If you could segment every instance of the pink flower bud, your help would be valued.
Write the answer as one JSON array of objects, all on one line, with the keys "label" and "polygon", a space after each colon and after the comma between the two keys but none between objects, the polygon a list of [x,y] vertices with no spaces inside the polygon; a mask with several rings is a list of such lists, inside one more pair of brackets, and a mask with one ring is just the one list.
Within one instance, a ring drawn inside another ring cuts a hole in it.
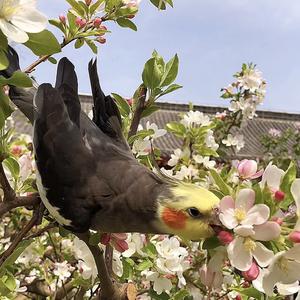
[{"label": "pink flower bud", "polygon": [[61,14],[60,16],[59,14],[59,19],[61,22],[61,23],[65,24],[66,23],[66,19],[65,15]]},{"label": "pink flower bud", "polygon": [[128,243],[124,240],[114,240],[113,243],[114,248],[121,253],[129,249]]},{"label": "pink flower bud", "polygon": [[75,23],[78,27],[83,28],[86,24],[87,23],[86,19],[82,19],[79,17],[77,17],[75,21]]},{"label": "pink flower bud", "polygon": [[275,199],[277,202],[282,202],[280,201],[284,200],[285,196],[285,193],[279,190],[277,191],[276,191],[274,195]]},{"label": "pink flower bud", "polygon": [[253,260],[253,262],[249,270],[242,272],[243,277],[248,281],[252,281],[256,279],[258,276],[260,272],[259,269],[258,265]]},{"label": "pink flower bud", "polygon": [[232,242],[234,238],[232,234],[230,232],[226,231],[220,231],[218,234],[218,238],[222,244],[226,245],[231,243]]},{"label": "pink flower bud", "polygon": [[283,219],[278,217],[273,217],[272,220],[273,221],[277,223],[277,224],[281,226],[283,223]]},{"label": "pink flower bud", "polygon": [[249,160],[245,159],[239,163],[237,168],[238,170],[239,176],[245,179],[250,178],[257,172],[257,162],[253,160]]},{"label": "pink flower bud", "polygon": [[85,0],[86,5],[89,6],[91,4],[92,0]]},{"label": "pink flower bud", "polygon": [[93,26],[96,28],[99,28],[102,22],[102,19],[100,18],[95,18],[93,22]]},{"label": "pink flower bud", "polygon": [[14,145],[13,147],[12,145],[11,152],[12,154],[16,156],[20,156],[22,154],[23,150],[23,148],[19,145]]},{"label": "pink flower bud", "polygon": [[100,37],[97,38],[97,41],[101,44],[105,44],[106,42],[106,38],[100,36]]},{"label": "pink flower bud", "polygon": [[135,15],[128,15],[127,17],[128,19],[132,19],[135,18]]},{"label": "pink flower bud", "polygon": [[235,298],[235,300],[242,300],[242,297],[239,295],[238,294]]},{"label": "pink flower bud", "polygon": [[100,30],[107,31],[107,27],[103,25],[102,24],[99,28]]},{"label": "pink flower bud", "polygon": [[104,232],[101,236],[100,241],[100,243],[104,245],[108,245],[111,239],[111,234],[105,233]]},{"label": "pink flower bud", "polygon": [[291,233],[290,232],[289,239],[294,243],[300,243],[300,231],[295,231]]},{"label": "pink flower bud", "polygon": [[128,104],[131,106],[132,106],[133,102],[133,98],[128,98],[130,99],[126,99]]}]

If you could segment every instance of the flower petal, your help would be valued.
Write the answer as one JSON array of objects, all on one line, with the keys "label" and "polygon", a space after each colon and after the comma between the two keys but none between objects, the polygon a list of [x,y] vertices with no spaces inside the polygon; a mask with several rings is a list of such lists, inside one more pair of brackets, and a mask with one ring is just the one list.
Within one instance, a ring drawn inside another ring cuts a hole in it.
[{"label": "flower petal", "polygon": [[29,38],[27,34],[22,30],[9,23],[5,21],[0,18],[0,28],[1,30],[7,37],[15,42],[20,43],[25,43]]},{"label": "flower petal", "polygon": [[279,293],[281,295],[292,295],[296,293],[300,290],[299,281],[295,281],[294,283],[288,284],[277,283],[276,285]]},{"label": "flower petal", "polygon": [[258,242],[257,241],[255,250],[253,251],[253,255],[258,264],[262,267],[267,267],[271,262],[274,256],[274,252],[265,247],[262,243]]},{"label": "flower petal", "polygon": [[233,209],[229,209],[225,212],[227,213],[221,213],[219,216],[219,218],[222,224],[229,229],[231,229],[235,228],[238,224],[238,223],[234,215],[234,211]]},{"label": "flower petal", "polygon": [[265,182],[268,186],[268,187],[274,190],[279,190],[280,182],[281,184],[281,179],[285,172],[281,169],[280,170],[277,166],[273,165],[270,163],[265,170],[264,174],[263,174],[261,183],[264,187]]},{"label": "flower petal", "polygon": [[243,189],[239,191],[236,201],[235,206],[237,209],[244,210],[247,212],[251,207],[253,207],[255,200],[255,192],[251,189]]},{"label": "flower petal", "polygon": [[296,204],[297,210],[298,221],[295,227],[295,230],[300,230],[300,179],[297,179],[292,183],[291,188],[291,192],[293,197]]},{"label": "flower petal", "polygon": [[294,247],[287,251],[285,255],[288,259],[295,260],[299,261],[300,263],[300,244],[296,244],[295,246],[294,244]]},{"label": "flower petal", "polygon": [[231,196],[226,196],[222,198],[220,202],[220,211],[224,213],[226,210],[230,209],[234,209],[235,205],[234,200]]},{"label": "flower petal", "polygon": [[242,237],[236,237],[235,240],[230,243],[227,249],[228,255],[228,257],[232,266],[240,270],[241,271],[246,271],[251,267],[252,263],[252,256],[251,252],[245,249],[243,242],[244,242],[244,238]]},{"label": "flower petal", "polygon": [[43,31],[46,27],[47,23],[47,18],[37,10],[33,8],[28,8],[24,9],[20,9],[17,14],[12,15],[11,19],[12,25],[13,23],[16,27],[21,28],[26,32],[35,33]]},{"label": "flower petal", "polygon": [[273,294],[274,287],[276,283],[280,282],[280,275],[281,275],[278,267],[276,266],[269,271],[267,273],[263,278],[262,283],[263,290],[264,290],[266,295],[268,296],[272,296]]},{"label": "flower petal", "polygon": [[280,236],[281,229],[278,223],[270,221],[267,222],[263,224],[254,226],[254,230],[255,232],[253,236],[253,237],[255,240],[266,241],[270,241],[276,239]]},{"label": "flower petal", "polygon": [[251,225],[241,225],[237,227],[234,230],[235,233],[239,235],[244,237],[253,236],[255,233],[253,229],[253,226]]},{"label": "flower petal", "polygon": [[257,204],[249,210],[247,214],[246,219],[241,222],[242,225],[259,225],[265,223],[268,219],[270,214],[270,210],[268,206],[264,204]]}]

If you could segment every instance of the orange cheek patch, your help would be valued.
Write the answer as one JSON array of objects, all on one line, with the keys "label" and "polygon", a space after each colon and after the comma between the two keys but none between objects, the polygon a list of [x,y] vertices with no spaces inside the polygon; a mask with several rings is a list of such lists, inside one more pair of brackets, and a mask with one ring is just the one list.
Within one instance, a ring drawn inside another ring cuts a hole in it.
[{"label": "orange cheek patch", "polygon": [[174,210],[175,209],[168,208],[164,208],[163,212],[162,213],[162,219],[166,225],[174,229],[183,229],[185,226],[186,221],[187,217],[183,212]]}]

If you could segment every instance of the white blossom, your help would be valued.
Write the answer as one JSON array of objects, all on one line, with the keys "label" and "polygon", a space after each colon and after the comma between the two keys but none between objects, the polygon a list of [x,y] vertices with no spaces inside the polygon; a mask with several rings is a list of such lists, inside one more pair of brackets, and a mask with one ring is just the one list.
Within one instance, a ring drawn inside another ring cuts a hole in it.
[{"label": "white blossom", "polygon": [[47,18],[36,9],[36,0],[0,0],[0,29],[7,37],[15,42],[20,43],[25,43],[29,38],[27,33],[36,33],[40,32],[46,28],[47,22]]},{"label": "white blossom", "polygon": [[124,251],[122,254],[123,257],[131,257],[133,254],[138,253],[138,254],[143,256],[144,254],[142,251],[144,244],[145,236],[139,233],[128,233],[127,239],[126,241],[128,245],[128,250]]},{"label": "white blossom", "polygon": [[63,281],[71,276],[71,272],[75,269],[66,261],[62,261],[64,262],[56,262],[54,263],[54,267],[53,274],[57,276],[62,281]]},{"label": "white blossom", "polygon": [[201,112],[197,111],[192,111],[192,110],[185,114],[181,122],[184,126],[188,128],[193,126],[196,125],[207,126],[211,124],[209,116],[205,115]]},{"label": "white blossom", "polygon": [[196,169],[193,165],[189,165],[187,168],[185,165],[183,165],[180,170],[176,173],[174,177],[180,180],[186,179],[190,179],[197,178],[198,176],[198,169]]},{"label": "white blossom", "polygon": [[151,142],[148,140],[144,140],[138,139],[134,141],[132,149],[133,153],[137,155],[137,156],[141,156],[148,155],[150,153],[151,149]]},{"label": "white blossom", "polygon": [[194,159],[196,163],[201,164],[203,164],[205,168],[211,169],[215,167],[216,163],[215,161],[209,159],[211,158],[207,157],[209,156],[203,157],[199,155],[194,155],[193,158]]},{"label": "white blossom", "polygon": [[151,123],[151,125],[149,121],[147,121],[146,125],[146,129],[149,130],[153,130],[154,132],[154,133],[147,137],[145,138],[147,139],[151,138],[152,139],[156,139],[165,135],[168,132],[164,129],[159,129],[157,125],[155,123]]},{"label": "white blossom", "polygon": [[174,150],[174,154],[171,154],[171,158],[168,162],[168,165],[174,167],[172,166],[176,166],[181,158],[182,158],[183,154],[183,152],[180,148]]},{"label": "white blossom", "polygon": [[226,145],[227,147],[234,146],[237,148],[237,151],[241,150],[244,146],[244,139],[243,135],[239,134],[238,134],[234,136],[232,134],[228,134],[227,138],[222,140],[222,143]]},{"label": "white blossom", "polygon": [[219,148],[219,146],[216,142],[214,137],[213,132],[212,130],[208,130],[205,138],[205,142],[206,146],[210,148],[215,151]]}]

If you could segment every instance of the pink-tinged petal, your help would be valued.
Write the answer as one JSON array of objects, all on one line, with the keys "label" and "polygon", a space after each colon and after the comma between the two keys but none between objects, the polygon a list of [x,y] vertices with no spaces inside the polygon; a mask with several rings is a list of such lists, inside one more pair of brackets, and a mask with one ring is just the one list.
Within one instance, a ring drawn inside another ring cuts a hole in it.
[{"label": "pink-tinged petal", "polygon": [[222,224],[229,229],[231,229],[235,228],[238,224],[238,223],[234,215],[234,210],[232,209],[228,209],[226,213],[221,213],[219,216],[219,218]]},{"label": "pink-tinged petal", "polygon": [[129,249],[129,247],[127,242],[123,240],[114,240],[112,243],[114,247],[117,251],[121,252],[121,253]]},{"label": "pink-tinged petal", "polygon": [[267,184],[269,188],[273,189],[278,190],[281,182],[281,178],[282,178],[285,172],[281,169],[280,170],[277,166],[273,165],[270,163],[265,170],[265,171],[263,174],[261,183],[262,183],[263,187],[265,183]]},{"label": "pink-tinged petal", "polygon": [[278,223],[271,221],[269,221],[263,224],[254,226],[254,230],[255,232],[253,236],[253,237],[255,240],[264,241],[269,241],[277,239],[280,235],[281,231],[281,229]]},{"label": "pink-tinged petal", "polygon": [[252,208],[255,202],[255,192],[251,189],[244,189],[240,190],[237,196],[236,202],[235,205],[236,208],[241,210],[248,211]]},{"label": "pink-tinged petal", "polygon": [[255,179],[259,178],[263,175],[264,171],[264,169],[263,169],[259,171],[250,177],[250,179]]},{"label": "pink-tinged petal", "polygon": [[259,277],[260,271],[258,265],[253,261],[251,266],[249,270],[242,272],[243,277],[248,281],[252,281],[256,279],[257,279],[258,275]]},{"label": "pink-tinged petal", "polygon": [[236,237],[236,239],[227,247],[228,257],[232,266],[236,268],[241,271],[247,271],[251,267],[253,258],[251,252],[246,249],[243,243],[245,238],[241,237]]},{"label": "pink-tinged petal", "polygon": [[127,234],[125,233],[112,233],[112,238],[120,240],[126,240],[127,238]]},{"label": "pink-tinged petal", "polygon": [[274,252],[265,247],[262,243],[258,242],[256,244],[256,247],[253,252],[253,255],[258,264],[262,267],[267,267],[271,262],[274,256]]},{"label": "pink-tinged petal", "polygon": [[249,160],[245,159],[240,162],[237,169],[238,169],[239,174],[241,177],[246,179],[249,178],[257,172],[257,162],[253,160]]},{"label": "pink-tinged petal", "polygon": [[242,225],[259,225],[265,223],[268,219],[270,214],[270,210],[268,206],[264,204],[257,204],[249,210],[247,214],[246,219],[241,222]]},{"label": "pink-tinged petal", "polygon": [[223,197],[220,201],[220,211],[224,213],[226,210],[230,209],[234,209],[235,205],[234,200],[231,196],[227,196]]},{"label": "pink-tinged petal", "polygon": [[245,237],[248,237],[254,235],[255,233],[253,229],[253,226],[251,225],[243,225],[236,227],[234,230],[234,232],[238,235]]}]

